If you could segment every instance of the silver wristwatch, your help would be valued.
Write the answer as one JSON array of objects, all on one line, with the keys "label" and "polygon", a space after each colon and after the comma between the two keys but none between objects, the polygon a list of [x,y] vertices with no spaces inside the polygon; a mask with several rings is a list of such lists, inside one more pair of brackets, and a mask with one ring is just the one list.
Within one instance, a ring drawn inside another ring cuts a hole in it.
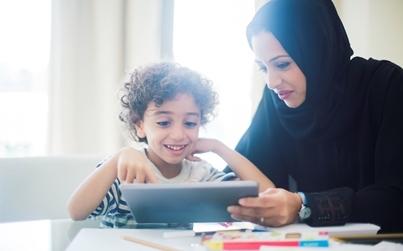
[{"label": "silver wristwatch", "polygon": [[311,215],[311,210],[309,206],[307,204],[306,198],[304,193],[300,192],[298,192],[298,194],[300,197],[302,201],[301,209],[300,209],[298,213],[299,217],[299,221],[302,222],[306,221]]}]

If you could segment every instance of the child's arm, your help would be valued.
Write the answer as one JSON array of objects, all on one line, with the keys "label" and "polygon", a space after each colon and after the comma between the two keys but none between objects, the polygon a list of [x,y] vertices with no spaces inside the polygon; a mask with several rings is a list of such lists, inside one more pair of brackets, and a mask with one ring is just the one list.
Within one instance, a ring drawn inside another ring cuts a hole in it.
[{"label": "child's arm", "polygon": [[[200,138],[196,144],[193,149],[193,154],[208,152],[212,152],[220,156],[240,178],[242,180],[253,180],[259,182],[259,188],[260,192],[264,191],[268,188],[273,188],[275,186],[268,177],[267,177],[251,162],[246,158],[237,152],[231,149],[220,141],[215,139]],[[189,156],[188,159],[195,159],[195,156]]]},{"label": "child's arm", "polygon": [[104,198],[114,181],[115,181],[118,176],[122,183],[132,183],[135,179],[143,183],[146,176],[149,182],[155,182],[155,176],[147,172],[151,172],[151,168],[145,167],[147,162],[141,153],[129,147],[121,149],[121,150],[93,171],[80,185],[74,192],[68,202],[68,210],[71,218],[75,220],[82,220],[87,218],[91,212],[95,210]]}]

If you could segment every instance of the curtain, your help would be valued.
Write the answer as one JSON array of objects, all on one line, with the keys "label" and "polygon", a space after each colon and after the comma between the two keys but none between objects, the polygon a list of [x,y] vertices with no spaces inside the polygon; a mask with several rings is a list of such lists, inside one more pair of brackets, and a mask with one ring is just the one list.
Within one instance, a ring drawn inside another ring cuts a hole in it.
[{"label": "curtain", "polygon": [[130,71],[135,67],[169,57],[170,53],[169,41],[172,30],[171,22],[173,1],[154,0],[52,0],[52,28],[49,85],[49,106],[48,151],[51,155],[72,154],[111,154],[127,143],[128,134],[123,130],[123,123],[119,121],[118,116],[120,110],[119,97],[119,90]]}]

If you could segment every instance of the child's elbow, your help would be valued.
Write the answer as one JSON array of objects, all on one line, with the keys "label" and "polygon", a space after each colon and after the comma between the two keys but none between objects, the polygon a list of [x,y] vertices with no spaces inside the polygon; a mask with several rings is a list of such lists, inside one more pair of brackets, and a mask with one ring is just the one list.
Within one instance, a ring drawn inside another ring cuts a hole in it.
[{"label": "child's elbow", "polygon": [[81,221],[86,219],[87,217],[77,214],[75,214],[71,212],[69,214],[71,219],[75,221]]},{"label": "child's elbow", "polygon": [[84,220],[89,216],[87,215],[85,215],[78,210],[73,204],[69,203],[68,206],[68,213],[71,219],[75,221],[79,221]]},{"label": "child's elbow", "polygon": [[75,221],[79,221],[84,220],[88,217],[87,216],[71,211],[69,211],[70,218]]}]

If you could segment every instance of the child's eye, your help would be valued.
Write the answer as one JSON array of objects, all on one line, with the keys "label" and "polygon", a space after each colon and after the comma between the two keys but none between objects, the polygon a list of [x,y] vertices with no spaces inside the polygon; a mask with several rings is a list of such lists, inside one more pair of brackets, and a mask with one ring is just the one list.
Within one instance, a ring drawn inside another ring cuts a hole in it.
[{"label": "child's eye", "polygon": [[170,123],[169,121],[158,121],[160,122],[155,122],[161,127],[167,127],[171,124]]},{"label": "child's eye", "polygon": [[184,123],[187,128],[193,128],[197,126],[197,123],[195,122],[186,122]]}]

